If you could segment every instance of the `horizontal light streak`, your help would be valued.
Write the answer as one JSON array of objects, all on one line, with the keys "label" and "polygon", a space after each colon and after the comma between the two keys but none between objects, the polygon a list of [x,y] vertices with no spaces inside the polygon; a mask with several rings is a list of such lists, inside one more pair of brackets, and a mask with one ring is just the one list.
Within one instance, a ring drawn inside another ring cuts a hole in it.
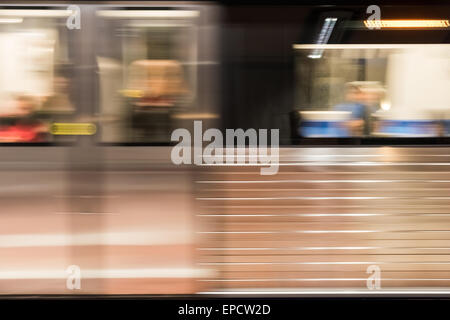
[{"label": "horizontal light streak", "polygon": [[73,12],[72,10],[58,10],[30,9],[0,9],[0,17],[66,17],[70,16]]},{"label": "horizontal light streak", "polygon": [[[367,197],[247,197],[237,198],[233,197],[227,198],[228,197],[218,198],[196,198],[196,200],[205,201],[216,201],[221,200],[219,201],[226,200],[231,201],[254,200],[368,200],[391,199],[399,199],[402,197],[371,197],[365,196]],[[408,196],[403,198],[409,198]],[[417,199],[417,197],[414,198]]]},{"label": "horizontal light streak", "polygon": [[102,10],[97,12],[97,15],[102,17],[109,18],[193,18],[199,16],[199,12],[192,10]]},{"label": "horizontal light streak", "polygon": [[[208,282],[263,282],[286,281],[300,281],[308,282],[331,281],[367,281],[367,278],[280,278],[266,279],[261,279],[202,279],[197,281]],[[381,281],[450,281],[450,278],[382,278]]]},{"label": "horizontal light streak", "polygon": [[198,214],[195,216],[202,217],[264,217],[297,217],[295,216],[304,217],[365,217],[388,216],[393,216],[397,217],[402,216],[417,216],[428,217],[433,216],[435,217],[450,216],[450,213],[332,213],[328,214],[314,213],[300,213],[296,214],[295,213],[291,214]]},{"label": "horizontal light streak", "polygon": [[[352,192],[363,192],[366,194],[377,194],[381,193],[388,194],[402,194],[402,195],[415,192],[435,192],[446,191],[445,187],[442,186],[422,188],[418,187],[401,187],[403,188],[388,186],[381,190],[380,188],[356,186],[350,187],[340,187],[334,186],[311,190],[313,189],[306,187],[279,187],[273,186],[271,187],[251,187],[241,188],[233,187],[215,187],[202,190],[203,193],[227,193],[231,194],[244,192],[261,195],[274,192],[280,193],[285,192],[288,194],[292,194],[292,192],[301,193],[318,193],[322,194],[330,192],[331,193],[341,193],[348,194]],[[432,198],[436,200],[440,200],[437,196]],[[449,198],[444,196],[443,196],[441,200]],[[403,198],[403,196],[399,196],[399,198]],[[429,197],[421,197],[425,199]]]},{"label": "horizontal light streak", "polygon": [[319,234],[326,233],[363,233],[382,232],[378,230],[295,230],[291,231],[201,231],[196,233],[203,234],[267,234],[300,233],[311,233],[311,234],[315,233]]},{"label": "horizontal light streak", "polygon": [[[291,205],[280,204],[274,205],[267,204],[255,205],[250,204],[244,205],[234,205],[225,204],[221,205],[201,205],[201,208],[206,209],[267,209],[286,209],[317,208],[317,205],[313,204],[309,204],[307,205],[303,204]],[[349,204],[343,204],[321,204],[319,208],[326,209],[332,208],[349,209],[366,209],[370,205],[364,204],[359,204],[355,205]],[[396,205],[395,204],[383,205],[378,204],[375,206],[372,204],[370,204],[371,209],[376,208],[384,210],[387,209],[391,209],[402,210],[410,208],[411,209],[416,209],[418,205],[410,205],[406,204]],[[441,205],[428,204],[424,207],[429,208],[435,208],[439,209],[443,207]]]},{"label": "horizontal light streak", "polygon": [[314,234],[324,234],[331,233],[329,234],[338,233],[446,233],[450,232],[450,230],[289,230],[284,231],[200,231],[195,233],[202,234],[293,234],[297,233]]},{"label": "horizontal light streak", "polygon": [[53,214],[60,215],[120,215],[119,213],[103,212],[56,212]]},{"label": "horizontal light streak", "polygon": [[[385,246],[359,247],[346,246],[338,247],[329,246],[331,247],[324,246],[326,247],[271,247],[263,247],[245,248],[241,247],[237,248],[227,248],[223,247],[211,248],[197,248],[197,250],[202,251],[277,251],[275,250],[284,251],[300,251],[329,250],[365,250],[388,249],[397,249],[406,250],[404,249],[413,250],[450,250],[450,247],[394,247]],[[393,241],[386,239],[379,239],[375,241]]]},{"label": "horizontal light streak", "polygon": [[428,20],[424,19],[416,20],[379,20],[373,19],[375,20],[364,20],[364,25],[368,28],[372,29],[373,28],[446,28],[450,26],[449,20]]},{"label": "horizontal light streak", "polygon": [[317,48],[330,49],[395,49],[416,48],[437,48],[437,47],[441,48],[444,46],[449,46],[449,44],[294,44],[293,47],[295,49],[313,49]]},{"label": "horizontal light streak", "polygon": [[197,250],[204,251],[255,251],[278,250],[282,251],[285,250],[368,250],[373,249],[388,248],[386,247],[282,247],[264,248],[260,247],[250,248],[226,248],[222,247],[220,248],[197,248]]},{"label": "horizontal light streak", "polygon": [[23,22],[23,18],[0,18],[0,24],[10,24],[21,23]]},{"label": "horizontal light streak", "polygon": [[[208,262],[204,263],[198,263],[198,265],[360,265],[385,264],[382,262]],[[400,262],[394,262],[397,263],[402,263]],[[450,264],[449,262],[445,264]]]},{"label": "horizontal light streak", "polygon": [[210,198],[206,197],[196,198],[196,200],[203,201],[238,201],[271,200],[376,200],[409,199],[444,200],[450,200],[450,196],[448,197],[438,197],[440,196],[432,197],[407,197],[409,196],[400,197],[396,196],[394,197],[382,196],[384,197],[366,196],[361,196],[359,197],[355,196],[353,197],[244,197],[240,198],[234,197],[227,198],[227,197],[220,198],[216,197],[214,198]]},{"label": "horizontal light streak", "polygon": [[[236,265],[234,266],[243,265],[368,265],[399,264],[424,265],[450,265],[450,262],[419,262],[397,261],[383,261],[385,262],[375,261],[370,262],[364,261],[343,261],[335,262],[331,261],[327,262],[321,261],[323,262],[212,262],[198,263],[198,265],[214,265],[218,266],[223,265]],[[293,271],[298,271],[297,269]]]},{"label": "horizontal light streak", "polygon": [[[286,163],[282,162],[276,164],[279,166],[450,166],[450,162],[436,162],[432,163],[420,162],[360,162],[298,162]],[[271,163],[220,163],[208,164],[204,163],[197,165],[206,167],[211,166],[228,167],[235,166],[249,166],[254,167],[267,166]]]},{"label": "horizontal light streak", "polygon": [[[210,276],[214,276],[214,271],[209,269],[179,268],[147,268],[145,269],[81,269],[81,279],[99,279],[150,278],[198,278]],[[68,275],[65,269],[47,269],[43,270],[0,270],[0,280],[19,279],[67,279]]]},{"label": "horizontal light streak", "polygon": [[332,217],[349,216],[354,217],[377,216],[385,216],[394,215],[398,216],[402,214],[199,214],[198,217],[293,217],[297,216],[302,217],[300,216],[307,217],[328,217],[328,216]]},{"label": "horizontal light streak", "polygon": [[234,290],[214,291],[205,291],[199,292],[196,294],[205,295],[306,295],[304,296],[313,295],[386,295],[440,295],[446,295],[450,294],[450,289],[379,289],[375,290],[363,289],[302,289],[287,290],[286,288],[267,288],[265,289],[259,289],[249,290],[251,289],[240,290],[232,289]]},{"label": "horizontal light streak", "polygon": [[405,183],[405,182],[409,183],[413,182],[424,183],[432,182],[430,183],[450,183],[450,180],[421,180],[417,179],[411,180],[343,180],[303,180],[297,179],[299,180],[210,180],[196,181],[196,183],[203,184],[240,184],[277,183]]},{"label": "horizontal light streak", "polygon": [[27,234],[22,234],[0,235],[0,248],[35,247],[50,247],[73,246],[95,246],[93,245],[104,246],[133,245],[163,245],[188,243],[192,240],[189,230],[181,232],[160,232],[150,230],[146,232],[90,233],[76,234],[43,234],[39,233]]},{"label": "horizontal light streak", "polygon": [[[339,154],[336,153],[332,154],[307,154],[309,155],[301,154],[280,154],[279,158],[283,159],[294,158],[332,158],[355,157],[362,157],[371,158],[376,157],[380,158],[385,157],[390,155],[380,154]],[[235,150],[242,150],[249,151],[244,154],[226,154],[227,148],[220,148],[218,149],[223,150],[222,155],[223,158],[258,158],[258,154],[252,154],[250,151],[258,153],[258,148],[242,148],[236,147]],[[400,156],[410,158],[415,157],[450,157],[450,154],[425,154],[423,155],[402,155]],[[203,155],[201,157],[206,158],[214,158],[214,155]],[[192,64],[198,64],[196,61]],[[190,64],[189,62],[183,64]],[[199,158],[200,156],[196,156]]]}]

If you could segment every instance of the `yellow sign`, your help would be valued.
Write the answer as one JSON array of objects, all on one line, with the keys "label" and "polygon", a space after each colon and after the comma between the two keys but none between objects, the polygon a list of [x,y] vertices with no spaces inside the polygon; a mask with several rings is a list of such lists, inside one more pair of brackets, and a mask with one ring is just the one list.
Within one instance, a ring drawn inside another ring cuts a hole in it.
[{"label": "yellow sign", "polygon": [[144,92],[141,90],[125,89],[127,90],[122,90],[120,91],[123,96],[130,98],[142,98],[144,96]]},{"label": "yellow sign", "polygon": [[53,135],[93,135],[97,132],[97,128],[95,124],[91,123],[53,123],[50,130]]}]

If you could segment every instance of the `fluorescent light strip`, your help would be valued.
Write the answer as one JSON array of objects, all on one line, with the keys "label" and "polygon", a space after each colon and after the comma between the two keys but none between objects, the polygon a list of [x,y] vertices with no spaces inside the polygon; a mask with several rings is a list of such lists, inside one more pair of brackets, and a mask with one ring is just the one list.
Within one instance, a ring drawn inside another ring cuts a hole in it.
[{"label": "fluorescent light strip", "polygon": [[70,16],[73,12],[72,10],[52,10],[30,9],[23,9],[25,10],[17,9],[0,9],[0,17],[66,17]]},{"label": "fluorescent light strip", "polygon": [[23,18],[0,18],[0,24],[10,24],[21,23],[23,22]]},{"label": "fluorescent light strip", "polygon": [[162,23],[150,22],[138,23],[132,22],[128,25],[132,27],[145,28],[159,28],[178,27],[192,27],[193,25],[194,24],[186,23]]},{"label": "fluorescent light strip", "polygon": [[450,44],[294,44],[293,47],[295,49],[317,49],[315,48],[322,49],[395,49],[416,48],[430,48],[437,47],[450,46]]},{"label": "fluorescent light strip", "polygon": [[377,28],[449,28],[450,24],[449,20],[365,20],[364,23],[365,26],[370,29]]},{"label": "fluorescent light strip", "polygon": [[[326,44],[328,41],[330,37],[334,27],[337,20],[337,18],[326,18],[318,37],[317,44]],[[321,58],[324,50],[322,49],[317,49],[316,47],[308,57],[314,59],[316,59]]]},{"label": "fluorescent light strip", "polygon": [[102,17],[109,18],[194,18],[199,16],[199,11],[189,10],[102,10],[97,12],[97,15]]}]

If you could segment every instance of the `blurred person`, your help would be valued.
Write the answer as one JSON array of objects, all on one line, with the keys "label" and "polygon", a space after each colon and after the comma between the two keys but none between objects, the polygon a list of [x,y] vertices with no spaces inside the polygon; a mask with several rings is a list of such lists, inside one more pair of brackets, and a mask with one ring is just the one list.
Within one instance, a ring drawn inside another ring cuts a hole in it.
[{"label": "blurred person", "polygon": [[42,104],[41,112],[49,113],[60,112],[70,112],[74,110],[74,108],[71,102],[69,97],[70,77],[67,72],[62,69],[55,73],[53,80],[53,94],[44,97]]},{"label": "blurred person", "polygon": [[36,118],[35,113],[38,105],[37,100],[30,96],[22,95],[16,97],[13,104],[14,106],[14,110],[6,114],[1,115],[0,136],[0,142],[40,142],[45,141],[44,134],[48,131],[46,126]]},{"label": "blurred person", "polygon": [[129,68],[129,86],[125,93],[130,98],[131,110],[131,125],[133,132],[138,134],[135,138],[149,141],[168,142],[170,133],[170,117],[171,109],[175,107],[180,97],[185,96],[188,92],[185,83],[183,71],[181,64],[175,60],[137,60],[132,63]]},{"label": "blurred person", "polygon": [[344,111],[351,112],[351,120],[347,121],[347,126],[349,126],[352,133],[357,136],[364,135],[369,135],[371,131],[371,115],[378,110],[382,96],[382,89],[380,85],[376,83],[360,82],[351,82],[346,84],[345,97],[345,102],[339,104],[333,107],[333,111]]},{"label": "blurred person", "polygon": [[173,60],[136,60],[130,66],[129,76],[130,90],[138,91],[139,98],[135,105],[144,106],[174,106],[177,98],[187,93],[187,90],[185,85],[183,72],[181,64],[177,61]]}]

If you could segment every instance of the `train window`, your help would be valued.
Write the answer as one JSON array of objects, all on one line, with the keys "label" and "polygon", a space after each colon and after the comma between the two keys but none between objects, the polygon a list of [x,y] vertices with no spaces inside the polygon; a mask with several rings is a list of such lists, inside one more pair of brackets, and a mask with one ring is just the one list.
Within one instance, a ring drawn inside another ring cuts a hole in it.
[{"label": "train window", "polygon": [[100,73],[100,112],[103,117],[101,142],[169,143],[176,115],[184,110],[195,107],[197,95],[197,22],[200,12],[196,10],[175,8],[127,8],[130,9],[98,10],[99,29],[102,34],[97,53],[97,61]]},{"label": "train window", "polygon": [[450,61],[450,45],[445,44],[431,45],[397,45],[366,44],[362,45],[330,45],[325,46],[309,45],[295,45],[297,70],[297,103],[300,122],[298,128],[298,133],[304,137],[343,137],[366,136],[391,137],[434,137],[450,135],[450,74],[448,69]]},{"label": "train window", "polygon": [[75,108],[71,98],[72,76],[72,65],[68,52],[68,39],[66,21],[71,12],[67,10],[41,9],[14,9],[4,7],[0,9],[0,74],[0,143],[19,143],[52,142],[59,139],[51,134],[51,126],[53,121],[64,121],[73,115]]},{"label": "train window", "polygon": [[377,24],[368,18],[367,7],[362,5],[334,6],[302,6],[282,7],[264,6],[238,8],[230,7],[225,11],[223,21],[223,73],[224,127],[229,128],[280,129],[280,145],[345,145],[448,144],[450,140],[450,75],[449,70],[450,56],[448,6],[382,6],[382,19]]}]

